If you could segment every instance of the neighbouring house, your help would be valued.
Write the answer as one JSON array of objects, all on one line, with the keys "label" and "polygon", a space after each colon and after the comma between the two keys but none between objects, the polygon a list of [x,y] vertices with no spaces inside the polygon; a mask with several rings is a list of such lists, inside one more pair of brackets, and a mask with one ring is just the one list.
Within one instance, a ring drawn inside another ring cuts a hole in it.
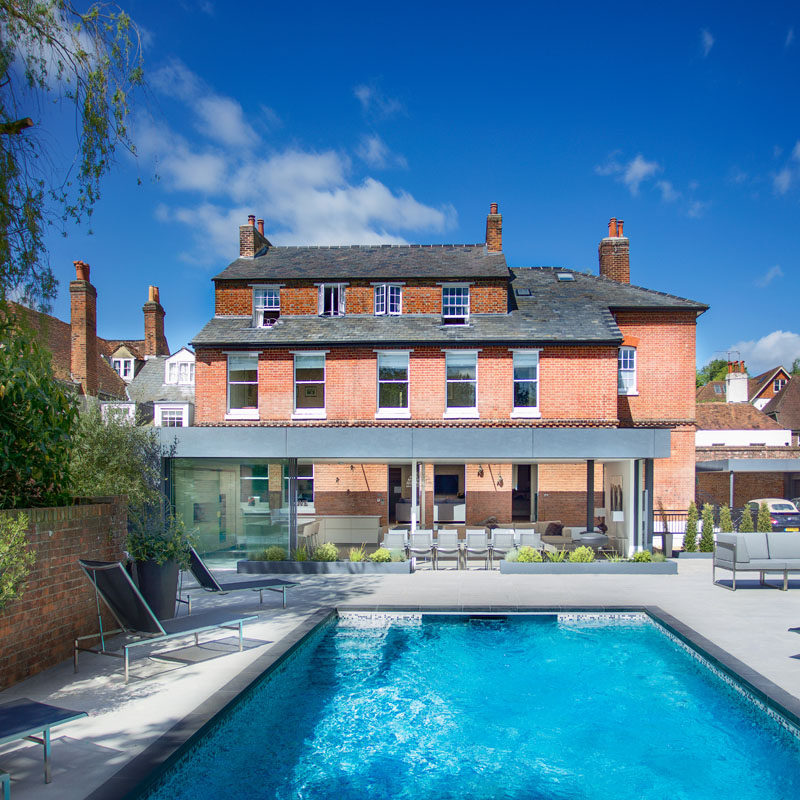
[{"label": "neighbouring house", "polygon": [[654,504],[684,509],[695,493],[695,327],[705,304],[630,284],[629,242],[621,220],[612,219],[599,247],[599,275],[552,267],[508,267],[502,244],[502,216],[492,203],[484,243],[459,245],[274,247],[253,215],[239,230],[240,256],[214,278],[215,315],[193,340],[196,368],[195,426],[167,434],[175,449],[164,466],[174,506],[196,533],[202,551],[237,554],[275,543],[293,547],[312,530],[323,540],[373,543],[386,527],[470,526],[493,518],[503,525],[553,519],[593,527],[597,517],[604,518],[618,550],[631,551],[651,545]]},{"label": "neighbouring house", "polygon": [[[793,443],[800,446],[800,375],[793,375],[788,382],[782,389],[763,409],[763,413],[775,421],[782,427],[791,430]],[[792,496],[800,496],[800,494]]]},{"label": "neighbouring house", "polygon": [[42,343],[52,354],[52,366],[55,378],[83,398],[97,398],[102,401],[128,401],[127,386],[150,357],[170,354],[164,333],[164,310],[160,305],[157,287],[150,287],[149,300],[143,307],[145,336],[143,340],[109,340],[97,336],[97,291],[90,281],[90,265],[82,261],[75,261],[76,279],[70,282],[71,314],[69,323],[47,314],[14,304],[15,308],[40,335]]},{"label": "neighbouring house", "polygon": [[743,360],[728,362],[728,373],[724,380],[711,381],[696,390],[696,403],[749,403],[759,409],[763,409],[781,390],[788,382],[791,376],[783,366],[775,367],[754,377],[748,377]]}]

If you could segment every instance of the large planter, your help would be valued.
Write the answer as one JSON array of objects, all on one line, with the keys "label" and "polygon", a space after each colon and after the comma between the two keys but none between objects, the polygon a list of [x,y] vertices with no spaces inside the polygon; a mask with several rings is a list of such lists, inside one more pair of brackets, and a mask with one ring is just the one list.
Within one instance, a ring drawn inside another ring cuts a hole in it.
[{"label": "large planter", "polygon": [[500,562],[500,572],[504,574],[629,574],[637,575],[648,574],[677,574],[677,565],[676,561],[654,562],[619,562],[599,561],[586,563],[574,562],[508,562],[504,560]]},{"label": "large planter", "polygon": [[369,561],[359,562],[340,561],[328,562],[320,562],[308,561],[304,562],[286,561],[259,561],[243,560],[237,562],[237,572],[248,574],[397,574],[409,574],[412,570],[412,561],[377,563]]},{"label": "large planter", "polygon": [[713,552],[695,552],[679,551],[678,556],[682,559],[709,559],[713,558]]},{"label": "large planter", "polygon": [[161,565],[152,560],[141,562],[134,562],[133,569],[134,580],[144,598],[158,619],[172,619],[175,615],[179,567],[176,561],[168,561]]}]

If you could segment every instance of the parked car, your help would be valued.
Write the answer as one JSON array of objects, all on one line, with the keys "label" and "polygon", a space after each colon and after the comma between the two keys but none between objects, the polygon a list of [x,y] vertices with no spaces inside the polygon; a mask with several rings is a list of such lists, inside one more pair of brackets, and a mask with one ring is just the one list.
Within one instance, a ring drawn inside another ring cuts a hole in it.
[{"label": "parked car", "polygon": [[781,498],[762,498],[749,501],[746,505],[749,507],[754,523],[756,522],[760,504],[766,504],[770,514],[770,519],[773,531],[800,531],[800,512],[794,502]]}]

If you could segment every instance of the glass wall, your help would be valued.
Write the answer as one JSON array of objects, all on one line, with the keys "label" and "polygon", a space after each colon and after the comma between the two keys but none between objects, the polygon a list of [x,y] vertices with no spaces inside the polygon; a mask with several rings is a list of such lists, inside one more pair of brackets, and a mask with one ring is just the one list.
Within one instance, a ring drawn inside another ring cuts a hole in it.
[{"label": "glass wall", "polygon": [[200,554],[240,559],[274,545],[289,549],[290,519],[290,504],[284,486],[289,463],[285,460],[255,459],[175,459],[171,463],[171,496],[175,510],[194,534]]}]

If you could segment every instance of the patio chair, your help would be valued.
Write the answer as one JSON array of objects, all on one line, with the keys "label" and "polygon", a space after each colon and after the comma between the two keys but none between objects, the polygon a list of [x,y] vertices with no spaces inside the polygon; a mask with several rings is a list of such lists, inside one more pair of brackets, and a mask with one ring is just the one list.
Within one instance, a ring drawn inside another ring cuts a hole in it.
[{"label": "patio chair", "polygon": [[[159,621],[120,562],[89,561],[80,559],[79,564],[95,590],[99,627],[99,633],[79,637],[74,640],[74,671],[78,673],[78,654],[80,650],[124,659],[125,684],[129,678],[129,650],[136,646],[155,643],[193,634],[196,646],[199,642],[198,633],[217,628],[238,629],[239,651],[243,651],[243,623],[258,620],[256,615],[243,616],[222,611],[211,611],[192,617],[185,617]],[[139,637],[122,645],[122,654],[106,648],[106,637],[118,633]],[[100,605],[101,597],[121,627],[110,631],[104,631]],[[100,639],[100,649],[84,646],[80,642],[93,639]]]},{"label": "patio chair", "polygon": [[[224,595],[230,592],[241,591],[259,591],[260,603],[263,603],[263,590],[282,593],[282,607],[286,609],[286,589],[298,585],[297,583],[275,579],[258,579],[220,583],[208,568],[194,548],[190,547],[189,569],[201,588],[207,592]],[[178,596],[177,601],[188,605],[188,614],[191,614],[191,597],[187,592],[186,600]]]},{"label": "patio chair", "polygon": [[468,568],[468,560],[471,554],[482,556],[484,557],[486,570],[489,568],[491,553],[488,540],[488,535],[484,529],[466,529],[466,537],[464,551],[464,562],[465,568]]},{"label": "patio chair", "polygon": [[[51,783],[50,754],[50,734],[53,727],[71,722],[88,716],[86,712],[71,710],[39,702],[26,698],[20,698],[0,705],[0,746],[10,742],[22,739],[42,744],[44,757],[44,783]],[[10,778],[7,773],[0,771],[0,787],[2,787],[4,800],[10,800]]]},{"label": "patio chair", "polygon": [[493,531],[489,545],[490,549],[490,563],[493,567],[495,556],[502,557],[515,548],[515,535],[513,529],[508,529],[498,528]]},{"label": "patio chair", "polygon": [[440,529],[437,533],[437,537],[433,543],[434,551],[434,567],[438,570],[441,557],[454,557],[456,560],[456,569],[459,569],[461,565],[461,543],[459,540],[457,530],[446,530]]},{"label": "patio chair", "polygon": [[428,529],[419,529],[410,535],[410,541],[407,549],[409,557],[418,556],[429,557],[431,561],[431,568],[433,568],[434,553],[433,544],[433,531]]},{"label": "patio chair", "polygon": [[540,551],[543,547],[540,533],[527,529],[518,529],[517,532],[519,547],[528,546]]},{"label": "patio chair", "polygon": [[383,539],[381,542],[380,547],[390,550],[400,550],[407,555],[407,535],[406,531],[387,531],[384,535]]}]

